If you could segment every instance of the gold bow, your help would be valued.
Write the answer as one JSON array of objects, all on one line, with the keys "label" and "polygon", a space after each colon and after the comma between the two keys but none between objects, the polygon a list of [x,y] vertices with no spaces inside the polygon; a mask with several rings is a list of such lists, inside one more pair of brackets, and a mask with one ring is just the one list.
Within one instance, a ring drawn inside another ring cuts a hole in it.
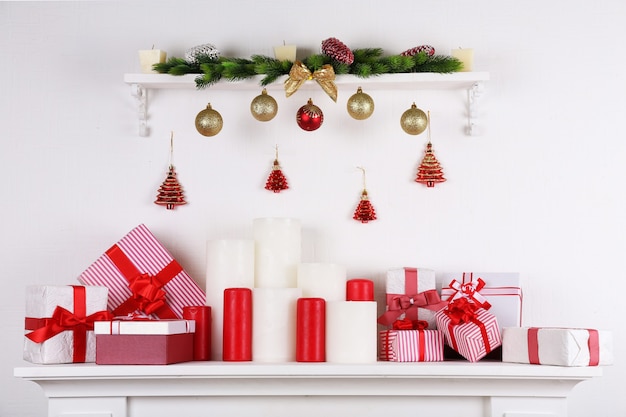
[{"label": "gold bow", "polygon": [[333,101],[337,102],[337,88],[334,82],[335,76],[333,67],[328,63],[312,73],[301,61],[295,61],[290,71],[289,76],[285,82],[285,89],[286,97],[289,97],[299,89],[299,88],[305,81],[313,79],[317,82]]}]

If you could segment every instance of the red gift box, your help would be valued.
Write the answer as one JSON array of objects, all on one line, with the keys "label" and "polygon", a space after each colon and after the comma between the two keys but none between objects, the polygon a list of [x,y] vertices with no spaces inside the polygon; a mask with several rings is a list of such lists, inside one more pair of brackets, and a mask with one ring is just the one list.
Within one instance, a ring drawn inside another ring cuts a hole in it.
[{"label": "red gift box", "polygon": [[193,333],[182,333],[180,334],[156,335],[119,335],[97,334],[96,339],[96,364],[103,365],[165,365],[175,363],[193,361]]},{"label": "red gift box", "polygon": [[79,276],[78,280],[85,285],[97,285],[109,288],[108,308],[117,316],[135,314],[146,315],[153,318],[170,319],[183,317],[184,306],[204,305],[206,301],[205,293],[145,226],[140,224],[109,249]]},{"label": "red gift box", "polygon": [[444,360],[444,342],[443,333],[438,330],[384,330],[379,332],[380,348],[379,360],[383,361],[406,362],[432,362]]}]

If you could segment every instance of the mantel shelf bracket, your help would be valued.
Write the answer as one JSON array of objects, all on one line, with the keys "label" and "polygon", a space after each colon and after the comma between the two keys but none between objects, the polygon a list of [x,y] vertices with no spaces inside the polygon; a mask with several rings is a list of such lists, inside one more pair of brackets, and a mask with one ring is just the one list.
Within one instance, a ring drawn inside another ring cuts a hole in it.
[{"label": "mantel shelf bracket", "polygon": [[149,130],[147,124],[147,90],[143,85],[139,84],[131,84],[131,92],[132,96],[138,100],[138,117],[139,121],[138,132],[139,136],[144,137],[149,136]]},{"label": "mantel shelf bracket", "polygon": [[477,80],[467,91],[467,115],[468,117],[466,129],[466,134],[470,136],[475,136],[479,135],[478,129],[476,125],[477,115],[477,103],[478,99],[484,91],[484,83]]}]

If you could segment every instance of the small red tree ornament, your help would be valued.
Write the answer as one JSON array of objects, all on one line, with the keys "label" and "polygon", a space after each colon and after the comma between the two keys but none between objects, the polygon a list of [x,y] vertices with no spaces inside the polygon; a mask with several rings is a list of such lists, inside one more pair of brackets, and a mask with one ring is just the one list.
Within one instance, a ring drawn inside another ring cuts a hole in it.
[{"label": "small red tree ornament", "polygon": [[174,166],[170,164],[167,176],[158,191],[157,200],[156,198],[155,204],[165,206],[167,210],[172,210],[178,205],[182,205],[186,204],[182,186],[179,184]]},{"label": "small red tree ornament", "polygon": [[443,170],[433,151],[431,142],[429,141],[426,149],[425,154],[419,167],[415,181],[427,185],[427,187],[433,187],[437,183],[445,182],[446,180],[443,175]]},{"label": "small red tree ornament", "polygon": [[282,172],[281,167],[278,160],[278,146],[276,146],[276,155],[273,164],[272,170],[266,182],[265,189],[278,193],[289,188],[287,180],[285,176]]},{"label": "small red tree ornament", "polygon": [[363,171],[363,191],[362,189],[360,200],[356,209],[353,216],[353,219],[361,222],[366,223],[377,219],[376,214],[374,208],[369,200],[369,198],[365,183],[365,168],[358,167]]}]

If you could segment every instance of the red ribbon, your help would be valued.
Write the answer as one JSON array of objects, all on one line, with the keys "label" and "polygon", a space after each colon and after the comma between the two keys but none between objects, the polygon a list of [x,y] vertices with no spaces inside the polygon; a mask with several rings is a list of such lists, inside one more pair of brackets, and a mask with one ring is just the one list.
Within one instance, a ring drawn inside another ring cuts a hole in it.
[{"label": "red ribbon", "polygon": [[102,311],[86,316],[86,292],[84,286],[73,286],[74,308],[74,312],[71,312],[61,306],[57,306],[51,318],[25,318],[25,330],[34,330],[25,336],[36,343],[42,343],[47,340],[64,331],[73,331],[73,362],[77,363],[81,362],[85,362],[87,346],[87,331],[93,330],[95,321],[104,321],[111,320],[113,316],[109,311]]},{"label": "red ribbon", "polygon": [[[463,273],[462,283],[460,283],[454,279],[450,283],[448,287],[457,291],[450,297],[450,302],[463,297],[467,298],[476,303],[481,307],[487,310],[492,306],[479,292],[484,288],[486,284],[482,278],[473,279],[473,273]],[[469,276],[469,280],[466,280],[466,276]]]},{"label": "red ribbon", "polygon": [[449,303],[444,312],[450,319],[450,323],[448,323],[448,330],[452,344],[453,349],[458,350],[456,339],[454,335],[454,326],[471,322],[478,326],[484,343],[485,347],[487,353],[491,352],[491,348],[487,332],[485,326],[478,318],[478,310],[480,306],[470,301],[466,298],[459,298]]},{"label": "red ribbon", "polygon": [[425,356],[425,339],[424,332],[428,327],[428,322],[423,320],[411,320],[407,318],[402,319],[394,321],[392,328],[395,330],[418,330],[418,361],[423,363]]},{"label": "red ribbon", "polygon": [[166,292],[161,288],[182,271],[182,266],[174,259],[158,273],[153,276],[149,274],[140,272],[122,250],[116,244],[106,252],[106,254],[119,270],[129,283],[129,287],[133,295],[115,309],[112,313],[117,316],[126,315],[138,310],[142,311],[149,315],[154,314],[162,319],[173,319],[178,317],[167,304],[166,299]]},{"label": "red ribbon", "polygon": [[[539,354],[538,332],[541,328],[529,328],[527,338],[529,361],[530,364],[541,364]],[[588,342],[588,346],[590,357],[589,366],[598,366],[600,358],[599,337],[598,331],[594,329],[586,329],[589,335]]]}]

